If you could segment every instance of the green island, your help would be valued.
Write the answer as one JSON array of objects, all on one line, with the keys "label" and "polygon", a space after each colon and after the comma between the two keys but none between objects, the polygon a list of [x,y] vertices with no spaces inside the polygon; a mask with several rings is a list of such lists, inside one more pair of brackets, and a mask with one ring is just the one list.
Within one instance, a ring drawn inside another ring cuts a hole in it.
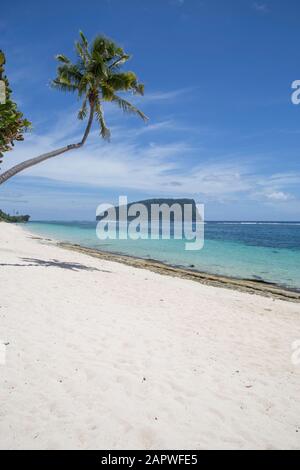
[{"label": "green island", "polygon": [[18,215],[12,216],[4,212],[0,209],[0,223],[2,220],[2,222],[21,223],[28,222],[30,218],[30,216],[28,215]]}]

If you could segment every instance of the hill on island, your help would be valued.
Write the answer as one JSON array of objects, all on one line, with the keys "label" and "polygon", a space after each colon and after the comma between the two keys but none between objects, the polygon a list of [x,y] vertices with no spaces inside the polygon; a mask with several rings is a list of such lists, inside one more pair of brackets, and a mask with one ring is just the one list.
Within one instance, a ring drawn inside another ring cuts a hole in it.
[{"label": "hill on island", "polygon": [[[195,202],[193,199],[183,198],[152,198],[154,199],[149,199],[138,201],[128,203],[126,206],[119,206],[115,206],[116,220],[119,220],[120,208],[122,207],[123,211],[126,207],[126,212],[128,215],[128,210],[135,204],[141,204],[147,209],[150,223],[151,209],[152,205],[158,205],[160,206],[165,205],[171,208],[174,204],[179,205],[183,215],[184,213],[184,206],[191,205],[192,209],[192,221],[201,220],[200,215],[198,211],[198,219],[196,219],[197,212],[198,210]],[[96,220],[101,220],[108,215],[106,210],[101,214],[97,215]],[[136,215],[128,216],[126,220],[131,220],[136,218],[139,214],[138,212]],[[171,220],[175,218],[172,213],[171,215]]]}]

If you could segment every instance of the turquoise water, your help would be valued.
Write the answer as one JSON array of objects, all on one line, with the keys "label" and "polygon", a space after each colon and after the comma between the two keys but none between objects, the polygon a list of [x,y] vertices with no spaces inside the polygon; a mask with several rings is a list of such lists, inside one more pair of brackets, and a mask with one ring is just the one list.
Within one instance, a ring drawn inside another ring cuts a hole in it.
[{"label": "turquoise water", "polygon": [[251,279],[274,283],[286,287],[300,290],[300,222],[288,223],[280,223],[210,222],[206,222],[205,227],[205,241],[204,248],[200,251],[185,251],[185,240],[115,240],[99,241],[96,236],[96,223],[90,222],[29,222],[28,228],[38,234],[61,241],[79,244],[86,247],[145,258],[155,259],[173,265],[191,268],[204,272],[229,276],[244,279]]}]

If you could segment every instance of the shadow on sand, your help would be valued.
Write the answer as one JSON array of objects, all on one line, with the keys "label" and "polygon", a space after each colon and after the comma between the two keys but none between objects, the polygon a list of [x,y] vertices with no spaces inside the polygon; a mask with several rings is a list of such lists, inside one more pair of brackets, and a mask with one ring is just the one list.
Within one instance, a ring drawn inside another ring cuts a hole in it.
[{"label": "shadow on sand", "polygon": [[104,270],[92,267],[87,266],[80,263],[63,262],[55,259],[49,260],[44,260],[32,258],[21,258],[23,262],[28,264],[18,264],[0,263],[0,266],[9,266],[26,267],[31,266],[52,267],[56,267],[73,271],[100,271],[102,272],[111,273],[111,271]]}]

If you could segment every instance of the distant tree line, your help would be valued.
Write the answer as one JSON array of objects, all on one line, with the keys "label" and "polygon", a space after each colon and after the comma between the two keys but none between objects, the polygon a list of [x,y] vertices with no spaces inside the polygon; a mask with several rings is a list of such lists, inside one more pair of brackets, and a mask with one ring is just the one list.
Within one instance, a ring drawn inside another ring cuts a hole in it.
[{"label": "distant tree line", "polygon": [[30,216],[28,215],[19,215],[11,216],[1,210],[0,211],[0,222],[12,222],[16,223],[17,222],[28,222],[30,218]]}]

